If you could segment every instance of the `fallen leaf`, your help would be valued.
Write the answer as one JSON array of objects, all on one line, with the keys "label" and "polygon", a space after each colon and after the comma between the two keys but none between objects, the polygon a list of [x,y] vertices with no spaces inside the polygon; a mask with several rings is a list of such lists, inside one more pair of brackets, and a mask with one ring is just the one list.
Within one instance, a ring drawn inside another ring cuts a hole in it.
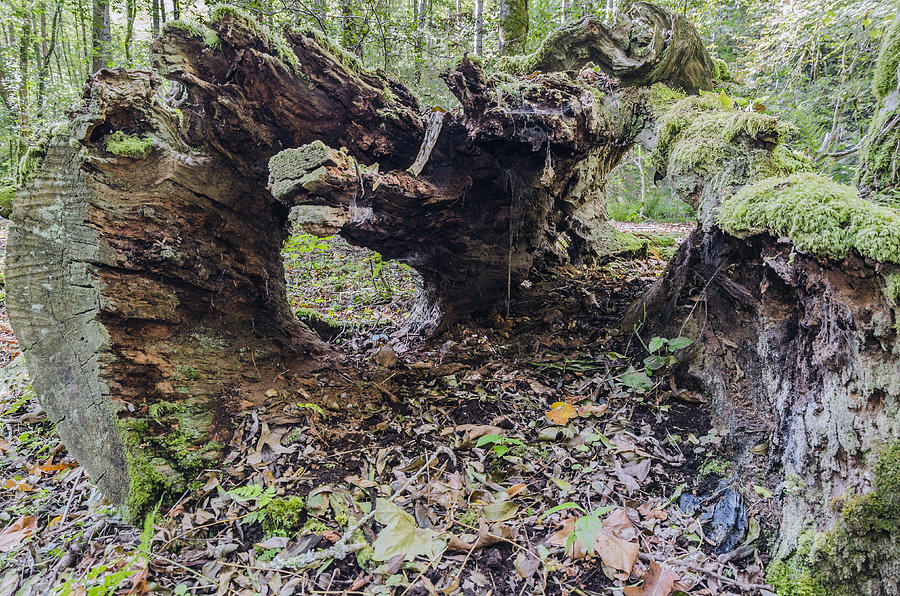
[{"label": "fallen leaf", "polygon": [[554,424],[561,425],[565,425],[579,415],[576,409],[573,405],[566,402],[556,402],[551,405],[551,410],[544,415]]},{"label": "fallen leaf", "polygon": [[518,483],[508,488],[506,492],[508,496],[512,497],[526,490],[527,485],[523,483]]},{"label": "fallen leaf", "polygon": [[486,521],[493,522],[505,521],[514,518],[520,506],[510,501],[497,501],[483,507],[483,513]]},{"label": "fallen leaf", "polygon": [[24,492],[31,492],[35,489],[26,482],[17,480],[13,478],[8,478],[4,483],[4,487],[9,490],[20,490]]},{"label": "fallen leaf", "polygon": [[272,537],[265,540],[255,545],[263,549],[278,549],[285,548],[287,545],[289,540],[285,537]]},{"label": "fallen leaf", "polygon": [[[602,523],[599,529],[594,533],[593,554],[600,557],[604,564],[626,573],[630,573],[638,557],[639,544],[625,539],[635,532],[623,508],[610,513]],[[555,546],[561,546],[566,548],[566,554],[574,559],[583,559],[589,554],[587,546],[580,540],[570,540],[570,536],[576,529],[576,518],[568,518],[565,522],[563,528],[549,537],[546,543]],[[580,519],[592,516],[585,516]]]},{"label": "fallen leaf", "polygon": [[624,591],[625,596],[669,596],[674,589],[675,582],[679,580],[679,575],[668,567],[664,567],[651,560],[649,568],[642,577],[644,583],[640,586],[636,586],[626,587]]},{"label": "fallen leaf", "polygon": [[446,541],[441,537],[440,533],[430,529],[423,529],[418,527],[413,516],[408,513],[398,506],[384,499],[378,499],[375,512],[375,520],[386,526],[379,533],[372,545],[374,550],[373,559],[377,561],[386,561],[397,555],[403,555],[406,561],[411,561],[420,555],[424,555],[430,560],[435,560],[447,546]]},{"label": "fallen leaf", "polygon": [[5,553],[14,550],[35,533],[37,529],[37,518],[30,516],[26,516],[19,519],[2,532],[0,532],[0,552]]}]

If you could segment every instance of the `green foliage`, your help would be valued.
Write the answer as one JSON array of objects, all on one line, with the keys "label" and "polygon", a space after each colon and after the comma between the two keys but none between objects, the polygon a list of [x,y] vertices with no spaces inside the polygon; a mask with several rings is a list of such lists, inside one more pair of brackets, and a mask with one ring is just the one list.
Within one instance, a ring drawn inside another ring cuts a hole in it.
[{"label": "green foliage", "polygon": [[766,178],[743,188],[720,204],[717,216],[718,225],[727,232],[736,235],[768,230],[772,235],[789,237],[798,248],[820,256],[839,259],[845,257],[852,248],[862,255],[882,262],[900,264],[900,213],[888,208],[860,198],[854,188],[837,183],[821,175],[809,173],[800,173],[785,177]]},{"label": "green foliage", "polygon": [[897,17],[889,28],[887,34],[881,44],[874,71],[873,87],[878,97],[882,98],[898,89],[897,71],[900,66],[900,16]]},{"label": "green foliage", "polygon": [[334,338],[346,330],[361,326],[373,326],[390,322],[395,324],[403,321],[415,296],[415,274],[409,267],[395,262],[385,262],[378,253],[353,247],[339,237],[320,238],[297,230],[287,240],[282,251],[285,267],[289,304],[298,317],[324,337]]},{"label": "green foliage", "polygon": [[106,137],[106,150],[112,154],[137,159],[145,158],[151,153],[154,147],[154,140],[150,136],[140,137],[131,135],[127,135],[121,131],[116,131]]},{"label": "green foliage", "polygon": [[15,186],[9,185],[0,186],[0,216],[7,218],[9,218],[12,212],[14,198],[17,190]]},{"label": "green foliage", "polygon": [[497,457],[501,457],[510,451],[512,447],[524,448],[525,444],[519,439],[505,437],[498,434],[491,433],[483,436],[478,439],[476,443],[476,447],[482,447],[490,444],[493,452]]}]

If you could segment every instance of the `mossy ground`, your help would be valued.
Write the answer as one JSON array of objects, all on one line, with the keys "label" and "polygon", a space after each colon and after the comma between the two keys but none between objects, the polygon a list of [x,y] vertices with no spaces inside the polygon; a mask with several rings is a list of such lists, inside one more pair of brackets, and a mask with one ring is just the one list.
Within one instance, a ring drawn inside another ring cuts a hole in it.
[{"label": "mossy ground", "polygon": [[141,159],[147,157],[152,151],[154,147],[154,140],[150,137],[140,137],[133,135],[128,135],[121,131],[115,131],[107,137],[105,142],[107,151],[115,155],[137,159]]},{"label": "mossy ground", "polygon": [[839,259],[844,258],[852,250],[881,262],[900,264],[900,213],[861,198],[854,188],[840,184],[826,177],[811,173],[799,173],[786,177],[770,177],[742,188],[734,196],[723,201],[718,210],[717,221],[722,229],[736,236],[766,230],[772,234],[790,238],[799,249],[824,257]]}]

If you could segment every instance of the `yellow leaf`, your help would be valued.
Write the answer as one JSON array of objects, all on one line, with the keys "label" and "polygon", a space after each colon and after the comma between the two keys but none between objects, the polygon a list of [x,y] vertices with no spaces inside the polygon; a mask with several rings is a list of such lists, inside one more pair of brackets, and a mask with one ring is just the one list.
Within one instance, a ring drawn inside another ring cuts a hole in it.
[{"label": "yellow leaf", "polygon": [[546,412],[546,416],[553,424],[564,425],[573,419],[578,416],[577,410],[573,405],[566,402],[555,402],[551,407],[550,411]]}]

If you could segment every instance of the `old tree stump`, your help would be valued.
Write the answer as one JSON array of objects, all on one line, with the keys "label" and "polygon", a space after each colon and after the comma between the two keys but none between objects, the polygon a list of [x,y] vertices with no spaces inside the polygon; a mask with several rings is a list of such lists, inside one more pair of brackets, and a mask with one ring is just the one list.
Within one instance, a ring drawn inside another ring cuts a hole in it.
[{"label": "old tree stump", "polygon": [[679,374],[711,397],[714,416],[749,450],[767,441],[770,468],[785,479],[781,501],[791,518],[780,540],[786,573],[808,572],[876,593],[891,594],[898,558],[887,520],[899,517],[900,353],[897,304],[900,287],[900,221],[894,209],[865,201],[854,190],[812,174],[809,161],[789,149],[792,127],[768,115],[744,112],[709,97],[687,97],[665,110],[648,87],[661,82],[691,93],[711,87],[715,66],[689,22],[639,1],[612,28],[589,16],[550,35],[533,55],[503,58],[505,74],[487,75],[476,61],[465,58],[443,77],[462,109],[424,116],[405,86],[366,69],[334,43],[312,31],[269,32],[233,7],[216,7],[205,27],[174,22],[152,46],[155,73],[101,69],[85,85],[83,103],[49,137],[40,171],[16,199],[7,272],[8,308],[38,395],[69,449],[109,498],[136,521],[164,492],[181,492],[202,468],[222,460],[236,413],[271,387],[289,384],[291,375],[342,365],[338,354],[290,314],[280,255],[291,207],[322,229],[415,267],[424,282],[414,322],[427,334],[468,313],[490,311],[532,270],[588,261],[618,251],[620,239],[607,222],[603,191],[606,175],[636,141],[654,146],[656,169],[681,196],[698,207],[700,224],[657,285],[629,312],[624,330],[689,335],[698,340]]}]

